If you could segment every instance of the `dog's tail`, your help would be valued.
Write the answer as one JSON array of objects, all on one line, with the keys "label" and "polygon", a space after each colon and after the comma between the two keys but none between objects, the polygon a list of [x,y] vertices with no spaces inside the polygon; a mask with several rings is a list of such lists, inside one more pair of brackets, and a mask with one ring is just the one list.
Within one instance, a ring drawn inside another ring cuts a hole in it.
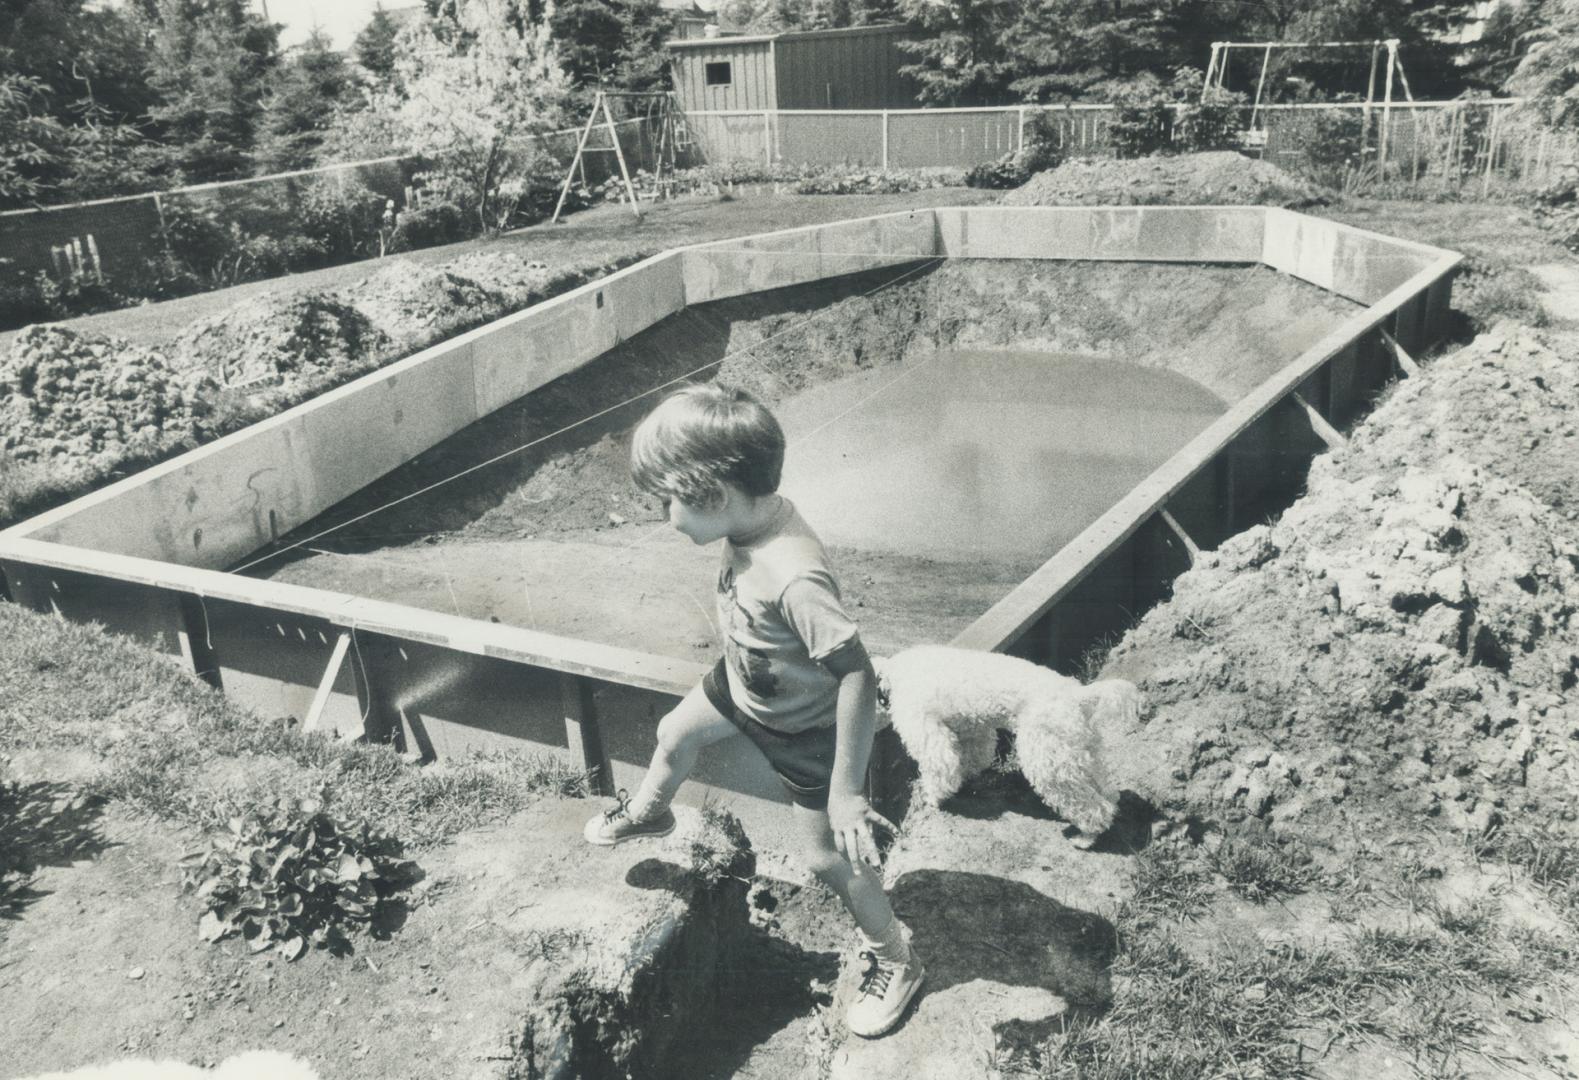
[{"label": "dog's tail", "polygon": [[1087,722],[1099,729],[1109,729],[1115,725],[1133,726],[1139,722],[1141,703],[1140,693],[1134,683],[1121,679],[1111,679],[1097,682],[1081,687],[1081,709]]}]

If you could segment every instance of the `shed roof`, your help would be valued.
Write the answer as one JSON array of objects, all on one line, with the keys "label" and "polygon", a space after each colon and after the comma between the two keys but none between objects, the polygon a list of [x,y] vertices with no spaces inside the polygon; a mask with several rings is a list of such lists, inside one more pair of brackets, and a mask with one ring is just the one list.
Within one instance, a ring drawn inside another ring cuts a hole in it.
[{"label": "shed roof", "polygon": [[763,35],[722,35],[714,38],[671,40],[666,44],[670,50],[725,46],[737,44],[757,44],[787,40],[804,40],[845,37],[870,34],[889,34],[911,30],[906,24],[876,24],[867,26],[820,30],[796,31]]}]

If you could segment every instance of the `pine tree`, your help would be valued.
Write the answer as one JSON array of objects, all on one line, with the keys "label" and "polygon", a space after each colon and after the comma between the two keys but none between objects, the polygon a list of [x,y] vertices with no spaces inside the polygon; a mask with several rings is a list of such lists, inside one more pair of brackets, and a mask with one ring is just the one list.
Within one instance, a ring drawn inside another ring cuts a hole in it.
[{"label": "pine tree", "polygon": [[915,58],[913,63],[901,66],[901,72],[914,78],[919,86],[918,96],[925,105],[962,106],[1003,104],[1012,98],[1008,85],[1017,72],[1006,45],[1021,5],[1014,0],[902,0],[901,11],[907,21],[922,32],[915,40],[900,42],[899,47]]},{"label": "pine tree", "polygon": [[258,172],[263,174],[305,168],[313,164],[334,110],[350,102],[358,89],[354,73],[343,54],[334,49],[327,35],[316,29],[302,45],[292,51],[274,73],[270,93],[264,104],[254,158]]},{"label": "pine tree", "polygon": [[395,62],[395,40],[399,32],[398,23],[379,5],[375,10],[369,22],[357,36],[353,44],[352,51],[356,62],[379,82],[386,83],[393,77]]}]

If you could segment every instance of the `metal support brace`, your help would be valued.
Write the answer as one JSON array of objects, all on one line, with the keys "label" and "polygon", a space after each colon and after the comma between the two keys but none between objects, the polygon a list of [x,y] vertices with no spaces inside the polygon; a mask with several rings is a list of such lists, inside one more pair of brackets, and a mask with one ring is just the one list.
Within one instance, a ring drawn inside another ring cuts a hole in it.
[{"label": "metal support brace", "polygon": [[1159,509],[1159,516],[1185,546],[1189,560],[1192,567],[1197,561],[1201,552],[1198,546],[1168,510],[1164,507]]},{"label": "metal support brace", "polygon": [[303,721],[301,730],[305,733],[311,733],[317,729],[343,665],[351,643],[349,632],[342,632],[335,643],[331,656],[311,704]]},{"label": "metal support brace", "polygon": [[597,723],[591,681],[569,673],[561,673],[559,677],[562,708],[568,749],[575,766],[590,775],[593,793],[605,795],[615,794],[610,764],[604,751]]},{"label": "metal support brace", "polygon": [[178,600],[181,622],[178,637],[182,654],[196,675],[214,689],[224,691],[216,652],[212,646],[210,625],[205,603],[201,597],[181,593]]},{"label": "metal support brace", "polygon": [[1412,376],[1419,374],[1420,368],[1418,364],[1390,333],[1383,329],[1379,331],[1383,340],[1392,350],[1400,368],[1405,375]]},{"label": "metal support brace", "polygon": [[1344,435],[1331,425],[1322,414],[1296,392],[1290,395],[1293,402],[1304,411],[1312,429],[1331,449],[1336,450],[1345,446],[1347,441]]}]

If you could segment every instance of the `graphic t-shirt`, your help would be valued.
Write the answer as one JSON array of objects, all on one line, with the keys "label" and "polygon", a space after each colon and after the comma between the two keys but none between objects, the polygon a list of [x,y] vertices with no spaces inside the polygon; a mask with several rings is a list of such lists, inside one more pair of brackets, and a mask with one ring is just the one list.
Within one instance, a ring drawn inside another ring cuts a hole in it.
[{"label": "graphic t-shirt", "polygon": [[833,723],[838,680],[820,661],[858,641],[858,629],[843,608],[838,587],[821,542],[789,500],[781,497],[781,505],[765,529],[737,543],[726,538],[717,586],[717,603],[731,695],[736,706],[746,715],[774,730],[793,733]]}]

